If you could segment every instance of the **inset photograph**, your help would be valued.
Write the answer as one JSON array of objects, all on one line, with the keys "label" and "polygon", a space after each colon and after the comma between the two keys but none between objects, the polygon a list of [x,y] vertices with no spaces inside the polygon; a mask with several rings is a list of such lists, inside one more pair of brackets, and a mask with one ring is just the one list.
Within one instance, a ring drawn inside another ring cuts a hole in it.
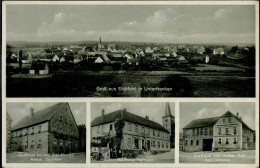
[{"label": "inset photograph", "polygon": [[175,115],[174,111],[175,107],[175,103],[157,102],[98,102],[91,104],[91,162],[120,163],[174,163],[174,151],[175,146],[174,142],[175,132]]},{"label": "inset photograph", "polygon": [[179,142],[180,148],[180,163],[244,163],[251,164],[255,163],[255,145],[256,141],[255,128],[255,103],[251,102],[192,102],[188,103],[180,103],[180,138]]},{"label": "inset photograph", "polygon": [[6,162],[9,163],[86,163],[86,103],[75,103],[77,102],[69,103],[65,102],[63,103],[7,103],[6,106],[7,111],[6,114],[6,148]]}]

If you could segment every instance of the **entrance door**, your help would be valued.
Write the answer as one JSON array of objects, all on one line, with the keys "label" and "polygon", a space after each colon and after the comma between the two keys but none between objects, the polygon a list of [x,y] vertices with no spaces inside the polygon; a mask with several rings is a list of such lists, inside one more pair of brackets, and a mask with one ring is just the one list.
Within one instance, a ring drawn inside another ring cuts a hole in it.
[{"label": "entrance door", "polygon": [[213,139],[203,139],[203,151],[212,151],[212,147]]},{"label": "entrance door", "polygon": [[150,141],[148,139],[147,144],[147,150],[150,150]]}]

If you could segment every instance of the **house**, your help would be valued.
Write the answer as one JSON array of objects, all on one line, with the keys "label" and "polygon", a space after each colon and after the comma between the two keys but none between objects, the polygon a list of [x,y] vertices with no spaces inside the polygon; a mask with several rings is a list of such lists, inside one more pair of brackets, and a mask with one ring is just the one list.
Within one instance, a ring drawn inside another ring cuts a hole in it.
[{"label": "house", "polygon": [[148,46],[145,50],[145,53],[148,54],[152,54],[154,51],[149,47]]},{"label": "house", "polygon": [[41,74],[41,75],[45,74],[49,74],[49,65],[47,63],[43,62],[32,62],[32,63],[29,69],[29,74]]},{"label": "house", "polygon": [[197,53],[202,55],[205,51],[205,48],[204,47],[200,47],[197,51]]},{"label": "house", "polygon": [[205,63],[209,63],[209,56],[207,54],[205,58]]},{"label": "house", "polygon": [[188,62],[184,56],[177,56],[177,59],[179,63],[188,63]]},{"label": "house", "polygon": [[183,136],[184,146],[183,151],[193,152],[198,151],[221,151],[240,150],[255,149],[254,135],[254,131],[245,124],[239,116],[239,114],[235,115],[229,111],[228,111],[219,117],[200,119],[193,120],[193,121],[183,128]]},{"label": "house", "polygon": [[110,63],[110,59],[105,55],[97,55],[99,56],[95,59],[94,63]]},{"label": "house", "polygon": [[218,48],[213,50],[213,55],[224,55],[224,50],[222,48]]},{"label": "house", "polygon": [[11,142],[12,136],[11,131],[12,121],[13,121],[8,112],[6,112],[6,150],[8,153],[11,149]]},{"label": "house", "polygon": [[56,55],[54,55],[53,59],[52,57],[52,62],[58,62],[59,61],[59,57]]},{"label": "house", "polygon": [[77,63],[83,60],[83,59],[82,55],[75,55],[73,59],[73,63]]},{"label": "house", "polygon": [[58,103],[52,106],[41,110],[35,113],[33,108],[30,108],[29,114],[20,120],[17,124],[13,126],[12,131],[13,138],[14,144],[14,149],[19,147],[24,151],[31,153],[40,153],[51,154],[56,153],[75,152],[79,152],[79,131],[77,125],[70,107],[68,103]]},{"label": "house", "polygon": [[173,51],[172,56],[177,57],[177,53],[175,51],[174,53]]},{"label": "house", "polygon": [[60,59],[60,63],[65,62],[66,61],[64,57],[61,57]]},{"label": "house", "polygon": [[[102,110],[101,116],[95,118],[91,123],[91,142],[92,144],[91,151],[97,151],[102,152],[104,157],[113,157],[112,154],[115,149],[121,157],[125,157],[128,153],[135,153],[137,154],[143,151],[170,151],[170,138],[171,134],[170,132],[171,128],[169,126],[172,116],[168,115],[163,116],[163,126],[155,121],[150,120],[148,116],[144,117],[139,116],[127,111],[128,110],[124,109],[120,110],[106,114],[104,110]],[[117,136],[120,132],[121,136]]]}]

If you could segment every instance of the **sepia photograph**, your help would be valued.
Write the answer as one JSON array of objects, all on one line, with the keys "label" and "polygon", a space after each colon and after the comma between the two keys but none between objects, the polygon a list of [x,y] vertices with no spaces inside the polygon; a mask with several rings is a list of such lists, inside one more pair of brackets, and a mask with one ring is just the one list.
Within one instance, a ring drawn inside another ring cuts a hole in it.
[{"label": "sepia photograph", "polygon": [[91,105],[91,163],[170,163],[174,163],[175,150],[175,103],[143,102],[120,102],[122,103],[115,102],[111,103],[105,102],[93,102]]},{"label": "sepia photograph", "polygon": [[255,97],[256,87],[256,14],[256,5],[189,5],[137,4],[133,5],[127,4],[118,5],[114,4],[88,4],[78,5],[62,4],[6,4],[6,97]]},{"label": "sepia photograph", "polygon": [[224,163],[243,164],[241,163],[254,164],[255,162],[256,135],[255,128],[255,102],[190,102],[183,103],[180,103],[180,125],[179,148],[180,152],[179,157],[179,163]]},{"label": "sepia photograph", "polygon": [[86,163],[86,103],[78,103],[74,102],[66,103],[15,103],[6,103],[7,110],[6,113],[6,162],[9,163]]}]

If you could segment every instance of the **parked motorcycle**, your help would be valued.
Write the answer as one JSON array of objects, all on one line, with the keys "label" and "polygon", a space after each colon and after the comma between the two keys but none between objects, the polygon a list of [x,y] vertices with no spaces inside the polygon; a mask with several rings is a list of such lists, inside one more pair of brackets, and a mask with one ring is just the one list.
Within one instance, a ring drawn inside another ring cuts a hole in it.
[{"label": "parked motorcycle", "polygon": [[91,159],[93,161],[103,161],[104,160],[104,156],[100,153],[96,153],[98,154],[93,155]]}]

